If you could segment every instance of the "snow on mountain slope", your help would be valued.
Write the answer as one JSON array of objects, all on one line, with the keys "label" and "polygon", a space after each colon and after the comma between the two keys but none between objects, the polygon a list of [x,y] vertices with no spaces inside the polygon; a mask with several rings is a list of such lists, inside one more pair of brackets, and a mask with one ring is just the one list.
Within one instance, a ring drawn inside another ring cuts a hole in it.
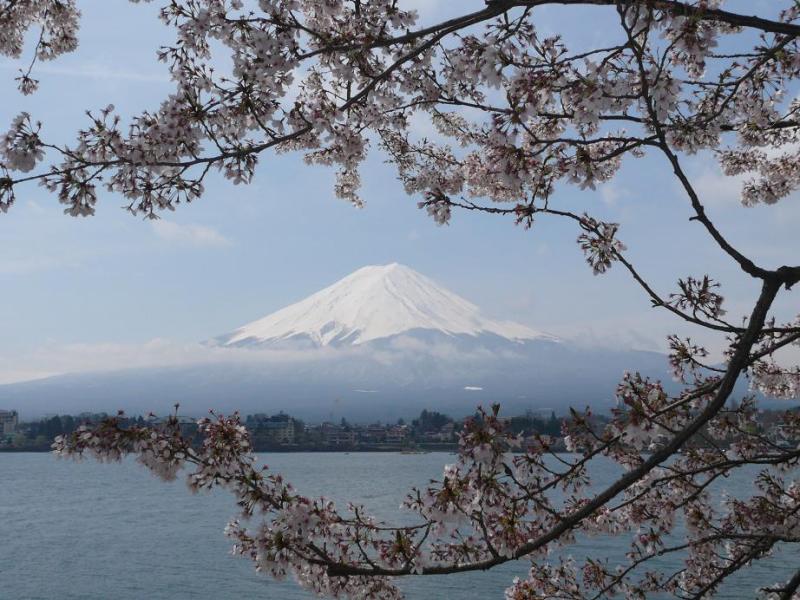
[{"label": "snow on mountain slope", "polygon": [[218,338],[218,342],[226,346],[264,344],[296,339],[309,340],[317,346],[340,345],[356,345],[414,330],[431,330],[450,335],[465,335],[474,336],[492,334],[514,341],[540,339],[555,340],[553,337],[517,323],[491,320],[482,316],[476,306],[438,285],[434,281],[403,265],[393,263],[388,265],[363,267],[332,285],[299,302],[245,325],[231,333]]}]

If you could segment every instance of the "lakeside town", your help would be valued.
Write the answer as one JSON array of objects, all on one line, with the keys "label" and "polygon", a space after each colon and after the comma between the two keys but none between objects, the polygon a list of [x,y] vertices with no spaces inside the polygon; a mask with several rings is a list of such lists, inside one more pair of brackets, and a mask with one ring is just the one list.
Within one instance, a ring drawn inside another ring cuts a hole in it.
[{"label": "lakeside town", "polygon": [[[284,412],[270,415],[259,413],[246,415],[241,421],[249,433],[253,449],[257,452],[350,452],[354,451],[403,452],[453,451],[457,449],[459,434],[466,419],[476,415],[468,415],[458,419],[434,410],[423,410],[417,417],[409,421],[401,418],[391,423],[377,422],[365,423],[351,422],[342,417],[338,422],[325,421],[311,424]],[[108,413],[82,413],[78,415],[52,415],[38,420],[20,421],[17,410],[0,410],[0,452],[48,452],[55,437],[70,434],[83,424],[93,425],[108,417]],[[525,414],[499,418],[508,431],[532,439],[539,434],[549,436],[553,441],[551,447],[556,451],[566,450],[561,430],[563,418],[551,410],[548,415],[528,410]],[[796,445],[799,440],[789,439],[782,424],[784,411],[764,409],[758,411],[751,433],[765,434],[772,442],[782,447]],[[156,427],[165,423],[166,419],[152,416],[125,416],[122,421],[131,425]],[[186,416],[177,416],[183,435],[190,437],[197,431],[197,418]],[[600,426],[609,420],[609,415],[595,414],[591,417]],[[693,444],[706,445],[701,435],[693,440]]]},{"label": "lakeside town", "polygon": [[[342,417],[337,423],[325,422],[310,424],[283,412],[271,415],[260,413],[248,415],[241,420],[250,433],[254,451],[405,451],[409,452],[436,451],[454,451],[457,446],[458,435],[466,418],[456,419],[436,411],[423,410],[418,417],[407,423],[403,418],[391,423],[352,423]],[[103,413],[83,413],[79,415],[55,415],[34,421],[21,422],[16,410],[0,410],[0,451],[48,451],[54,437],[74,432],[80,425],[96,423],[109,415]],[[523,415],[503,418],[510,431],[527,435],[543,434],[560,439],[561,419],[553,412],[546,416],[538,413],[529,412]],[[191,435],[196,429],[196,419],[186,416],[178,416],[179,421],[185,434]],[[138,417],[127,417],[131,424],[159,426],[165,419]]]}]

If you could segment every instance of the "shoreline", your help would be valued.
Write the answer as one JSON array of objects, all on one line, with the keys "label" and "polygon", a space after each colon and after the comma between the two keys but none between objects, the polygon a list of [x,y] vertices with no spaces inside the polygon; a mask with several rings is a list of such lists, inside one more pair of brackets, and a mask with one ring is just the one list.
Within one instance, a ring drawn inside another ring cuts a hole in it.
[{"label": "shoreline", "polygon": [[[412,447],[386,446],[331,447],[317,446],[307,446],[289,447],[285,446],[267,447],[258,447],[253,449],[253,453],[340,453],[344,454],[369,452],[376,453],[390,453],[421,454],[434,452],[451,453],[457,452],[458,444],[438,444],[429,446],[423,445]],[[53,451],[49,445],[45,447],[19,448],[0,448],[0,454],[5,453],[47,453]]]}]

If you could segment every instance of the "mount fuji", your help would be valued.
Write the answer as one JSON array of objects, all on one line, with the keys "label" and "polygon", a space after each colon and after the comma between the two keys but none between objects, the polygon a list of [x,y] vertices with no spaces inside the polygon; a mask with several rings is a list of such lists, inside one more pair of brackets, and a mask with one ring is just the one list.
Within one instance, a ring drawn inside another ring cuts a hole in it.
[{"label": "mount fuji", "polygon": [[555,338],[516,323],[490,320],[481,315],[477,307],[410,268],[395,262],[389,265],[364,267],[303,300],[241,327],[231,333],[218,337],[217,342],[225,346],[278,346],[299,344],[318,347],[351,345],[355,346],[412,332],[431,332],[451,337],[464,336],[475,338],[493,336],[515,342],[538,340],[555,340]]},{"label": "mount fuji", "polygon": [[587,348],[521,324],[487,318],[478,307],[408,267],[396,264],[363,267],[307,298],[197,346],[201,359],[136,369],[60,375],[44,379],[0,386],[0,404],[16,407],[25,419],[48,413],[112,412],[122,408],[130,413],[167,413],[177,401],[185,414],[204,414],[207,410],[253,412],[285,412],[310,420],[346,418],[357,421],[414,417],[423,407],[461,416],[473,412],[477,405],[500,402],[506,415],[534,409],[565,413],[569,406],[606,408],[614,403],[614,389],[625,370],[635,370],[668,381],[665,357],[658,353],[604,348]]}]

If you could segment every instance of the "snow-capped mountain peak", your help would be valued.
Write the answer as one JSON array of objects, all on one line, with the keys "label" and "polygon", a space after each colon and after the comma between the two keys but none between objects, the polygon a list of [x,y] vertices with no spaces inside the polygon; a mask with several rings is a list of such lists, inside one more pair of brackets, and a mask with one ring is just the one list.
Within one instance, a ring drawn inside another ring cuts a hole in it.
[{"label": "snow-capped mountain peak", "polygon": [[430,330],[449,335],[475,336],[491,334],[515,341],[556,338],[517,323],[491,320],[482,316],[476,306],[444,288],[407,266],[393,263],[386,265],[364,267],[303,300],[243,326],[217,340],[224,345],[258,345],[293,340],[307,340],[318,346],[362,344],[369,341],[390,337],[414,330]]}]

